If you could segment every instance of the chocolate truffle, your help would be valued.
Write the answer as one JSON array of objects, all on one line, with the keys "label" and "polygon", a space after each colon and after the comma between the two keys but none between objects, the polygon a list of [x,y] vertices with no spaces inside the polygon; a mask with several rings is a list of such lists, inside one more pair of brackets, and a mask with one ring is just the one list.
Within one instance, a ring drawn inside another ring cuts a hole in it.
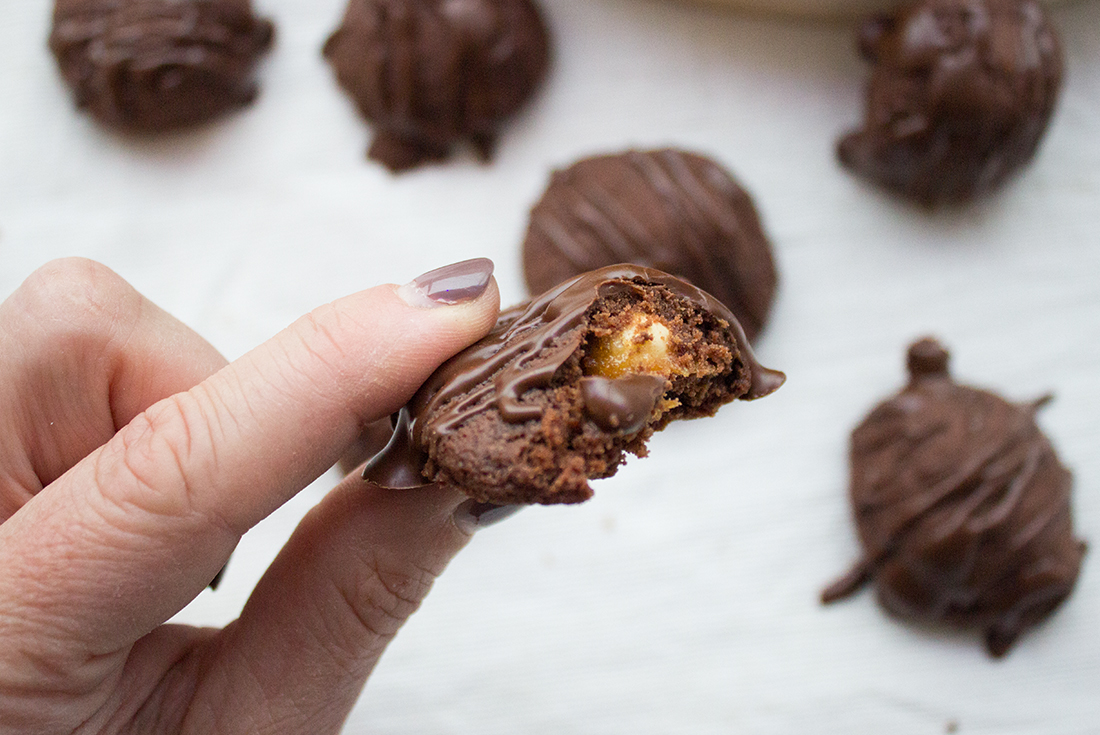
[{"label": "chocolate truffle", "polygon": [[838,145],[839,160],[850,170],[880,185],[929,206],[966,201],[999,187],[1011,174],[1031,160],[1052,115],[1064,71],[1059,39],[1042,6],[1034,0],[926,0],[907,4],[894,14],[872,18],[862,26],[859,45],[863,56],[875,65],[867,91],[866,117],[863,129],[845,136]]},{"label": "chocolate truffle", "polygon": [[847,596],[872,580],[882,606],[903,619],[983,630],[988,651],[994,656],[1004,655],[1021,634],[1050,615],[1073,590],[1086,546],[1073,535],[1070,501],[1072,478],[1035,422],[1035,413],[1049,398],[1015,405],[992,393],[956,384],[947,371],[948,353],[934,340],[926,339],[911,345],[908,356],[909,383],[899,394],[876,407],[852,433],[850,496],[864,555],[851,572],[822,593],[825,603]]},{"label": "chocolate truffle", "polygon": [[435,482],[457,487],[477,501],[495,503],[576,503],[593,495],[587,480],[614,475],[626,452],[644,457],[647,437],[675,419],[712,415],[722,403],[764,397],[782,385],[784,376],[757,363],[733,314],[720,302],[686,282],[656,270],[622,264],[583,274],[524,304],[505,310],[488,336],[442,365],[399,413],[394,436],[385,450],[366,465],[365,478],[383,487],[408,488]]},{"label": "chocolate truffle", "polygon": [[367,155],[397,173],[423,163],[448,158],[456,144],[465,140],[485,160],[491,157],[499,126],[528,100],[545,75],[549,59],[549,39],[546,27],[532,0],[349,0],[341,25],[324,44],[323,54],[334,68],[338,81],[354,99],[362,115],[373,124],[375,135]]},{"label": "chocolate truffle", "polygon": [[530,294],[540,293],[580,273],[618,263],[629,263],[661,270],[685,279],[721,300],[736,316],[751,342],[763,328],[774,297],[778,277],[771,249],[750,195],[716,162],[699,154],[671,149],[647,151],[630,151],[587,158],[553,174],[548,188],[532,210],[523,249],[524,272]]},{"label": "chocolate truffle", "polygon": [[157,132],[196,125],[252,102],[258,92],[251,75],[260,55],[270,47],[274,35],[271,22],[254,17],[248,0],[56,0],[49,44],[62,74],[72,89],[77,104],[107,126],[130,131]]}]

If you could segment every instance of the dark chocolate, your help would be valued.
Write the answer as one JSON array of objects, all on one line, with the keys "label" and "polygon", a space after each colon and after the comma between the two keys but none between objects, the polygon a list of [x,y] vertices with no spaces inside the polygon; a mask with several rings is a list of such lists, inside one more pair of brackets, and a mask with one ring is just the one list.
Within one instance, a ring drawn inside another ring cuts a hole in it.
[{"label": "dark chocolate", "polygon": [[252,76],[259,57],[272,45],[273,27],[269,21],[254,17],[248,0],[56,0],[49,45],[77,103],[105,125],[126,131],[157,132],[197,125],[252,102],[258,92]]},{"label": "dark chocolate", "polygon": [[948,354],[935,340],[925,339],[910,347],[908,359],[910,382],[898,395],[877,406],[852,433],[850,453],[853,512],[864,552],[852,571],[822,593],[825,603],[840,599],[873,582],[882,606],[903,619],[983,630],[988,651],[995,656],[1003,656],[1023,632],[1049,616],[1072,592],[1086,546],[1074,537],[1070,504],[1072,478],[1035,422],[1035,412],[1048,398],[1021,405],[1010,403],[992,393],[956,384],[947,371]]},{"label": "dark chocolate", "polygon": [[685,150],[664,149],[648,151],[631,151],[587,158],[553,174],[548,187],[532,210],[523,247],[524,274],[530,294],[540,293],[581,273],[617,263],[630,263],[661,270],[685,279],[721,300],[736,316],[751,342],[763,328],[773,301],[777,283],[777,273],[772,251],[751,197],[726,170],[711,159]]},{"label": "dark chocolate", "polygon": [[646,425],[659,399],[664,395],[666,388],[666,379],[660,376],[647,374],[630,374],[619,378],[589,377],[581,378],[580,385],[586,413],[600,427],[609,431],[618,431],[629,434],[638,432]]},{"label": "dark chocolate", "polygon": [[851,171],[902,195],[928,205],[964,202],[1000,187],[1012,174],[1032,159],[1051,118],[1063,75],[1063,61],[1058,35],[1041,3],[1034,0],[925,0],[906,4],[893,14],[869,19],[860,31],[860,52],[875,66],[868,86],[865,127],[844,137],[838,145],[839,160]]},{"label": "dark chocolate", "polygon": [[[547,459],[549,471],[570,475],[568,484],[544,473],[525,482],[555,486],[528,491],[510,474],[521,474],[524,468],[508,468],[505,460],[486,461],[494,472],[508,475],[498,490],[454,479],[472,473],[482,458],[462,453],[466,445],[478,444],[490,452],[509,442],[527,442],[526,433],[553,435],[559,445],[597,445],[609,437],[618,440],[605,464],[594,463],[587,477],[611,475],[621,461],[619,449],[644,454],[643,440],[672,420],[712,414],[722,402],[760,398],[780,387],[784,375],[758,364],[736,318],[721,302],[688,283],[660,271],[621,264],[581,275],[528,302],[504,311],[488,336],[442,365],[399,412],[394,435],[386,449],[367,464],[364,478],[387,488],[412,488],[443,480],[453,482],[477,500],[488,502],[578,502],[592,495],[583,475],[575,479],[577,458]],[[694,321],[683,327],[718,343],[707,354],[724,355],[727,367],[698,380],[705,386],[688,386],[688,380],[640,372],[612,376],[583,374],[586,347],[594,337],[593,310],[611,303],[645,299],[662,304],[674,304]],[[577,405],[555,405],[555,389],[567,392],[576,383]],[[459,469],[442,467],[455,444]],[[674,394],[677,399],[659,412],[656,405]],[[514,452],[517,457],[527,456],[525,446]],[[486,435],[498,432],[501,440]]]},{"label": "dark chocolate", "polygon": [[349,0],[341,25],[326,41],[323,51],[343,88],[353,97],[362,115],[374,126],[374,138],[367,155],[396,172],[448,157],[458,142],[470,143],[485,161],[491,157],[499,127],[529,99],[546,74],[550,55],[549,34],[533,0]]}]

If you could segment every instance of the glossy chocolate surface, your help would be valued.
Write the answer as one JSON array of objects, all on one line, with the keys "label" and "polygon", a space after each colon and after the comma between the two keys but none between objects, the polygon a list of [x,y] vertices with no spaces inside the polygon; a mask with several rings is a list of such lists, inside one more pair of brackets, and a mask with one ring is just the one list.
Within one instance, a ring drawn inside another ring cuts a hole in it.
[{"label": "glossy chocolate surface", "polygon": [[1051,118],[1062,79],[1063,61],[1057,33],[1041,4],[1033,0],[928,0],[906,4],[894,14],[867,20],[860,33],[860,50],[875,67],[868,87],[865,127],[842,138],[837,149],[841,163],[852,171],[891,190],[928,205],[963,202],[999,187],[1011,174],[1031,160]]},{"label": "glossy chocolate surface", "polygon": [[396,172],[448,157],[458,142],[469,143],[485,159],[490,158],[501,123],[525,103],[544,78],[549,62],[549,34],[533,0],[349,0],[341,25],[325,43],[323,51],[341,85],[354,99],[362,115],[374,126],[374,138],[367,155]]},{"label": "glossy chocolate surface", "polygon": [[72,89],[77,104],[107,126],[130,131],[157,132],[196,125],[250,103],[258,92],[252,77],[258,58],[272,45],[273,27],[269,21],[254,17],[248,0],[57,0],[49,44],[64,77]]},{"label": "glossy chocolate surface", "polygon": [[661,270],[687,280],[721,300],[736,316],[751,342],[764,326],[776,291],[777,273],[770,245],[750,196],[716,161],[681,149],[647,150],[589,157],[553,174],[549,186],[531,212],[523,249],[524,274],[530,293],[541,293],[583,272],[618,263],[630,263]]},{"label": "glossy chocolate surface", "polygon": [[[744,401],[762,397],[779,388],[786,376],[763,367],[756,360],[735,317],[723,304],[699,289],[666,273],[636,266],[617,265],[580,275],[531,301],[503,311],[490,334],[440,367],[399,413],[396,430],[390,444],[366,466],[365,478],[382,486],[400,488],[417,487],[427,483],[421,472],[427,459],[424,448],[428,436],[451,433],[476,414],[494,409],[509,424],[542,419],[542,409],[523,400],[525,392],[548,385],[565,362],[581,348],[585,333],[582,327],[589,308],[602,297],[637,287],[636,282],[658,284],[725,322],[739,348],[741,364],[747,373]],[[649,417],[659,395],[653,376],[628,375],[617,379],[583,378],[582,385],[586,409],[596,424],[622,431],[641,429],[638,416]]]},{"label": "glossy chocolate surface", "polygon": [[955,384],[947,370],[947,353],[936,341],[928,339],[913,344],[909,353],[910,383],[896,396],[876,407],[851,435],[851,502],[864,554],[851,572],[823,593],[826,603],[854,593],[866,582],[873,582],[882,605],[901,618],[983,630],[991,655],[1002,656],[1025,630],[1047,617],[1073,590],[1085,548],[1073,535],[1070,501],[1072,478],[1036,424],[1035,413],[1048,399],[1021,405],[1009,403],[993,393]]}]

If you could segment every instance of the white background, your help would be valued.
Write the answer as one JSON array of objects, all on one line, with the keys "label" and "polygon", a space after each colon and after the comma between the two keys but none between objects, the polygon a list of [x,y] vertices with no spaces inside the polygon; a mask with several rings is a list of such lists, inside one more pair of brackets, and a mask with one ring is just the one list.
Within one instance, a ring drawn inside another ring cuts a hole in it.
[{"label": "white background", "polygon": [[[887,619],[868,594],[830,608],[819,607],[816,595],[858,555],[845,501],[847,433],[872,404],[902,385],[904,348],[913,337],[935,332],[953,349],[955,375],[1025,401],[1052,389],[1058,398],[1040,417],[1075,476],[1078,534],[1100,546],[1100,2],[1065,5],[1053,12],[1067,48],[1067,84],[1038,160],[1003,192],[970,208],[933,214],[888,198],[841,172],[833,158],[834,139],[858,120],[865,69],[854,53],[853,26],[746,17],[718,8],[649,0],[542,0],[556,40],[556,66],[537,100],[505,131],[495,163],[485,168],[468,157],[394,178],[364,158],[369,131],[337,88],[318,50],[342,11],[342,0],[262,0],[260,10],[278,23],[277,45],[260,70],[262,94],[252,108],[194,133],[138,143],[103,131],[73,109],[45,47],[50,6],[43,0],[0,0],[0,297],[8,295],[33,269],[55,257],[81,254],[107,264],[234,359],[316,305],[378,282],[404,282],[432,267],[482,254],[494,258],[505,304],[523,298],[518,254],[528,212],[552,169],[594,152],[673,144],[708,153],[729,167],[753,191],[775,245],[782,283],[771,323],[757,346],[762,362],[788,372],[789,384],[767,400],[729,407],[714,419],[674,426],[652,441],[652,456],[597,484],[597,498],[578,508],[533,508],[481,533],[451,567],[387,653],[347,725],[347,733],[874,734],[943,733],[952,720],[960,733],[1055,735],[1100,732],[1100,562],[1092,552],[1071,602],[1002,661],[989,661],[975,637],[918,630]],[[177,619],[206,625],[229,622],[296,521],[338,478],[330,472],[243,539],[218,593],[205,592]]]}]

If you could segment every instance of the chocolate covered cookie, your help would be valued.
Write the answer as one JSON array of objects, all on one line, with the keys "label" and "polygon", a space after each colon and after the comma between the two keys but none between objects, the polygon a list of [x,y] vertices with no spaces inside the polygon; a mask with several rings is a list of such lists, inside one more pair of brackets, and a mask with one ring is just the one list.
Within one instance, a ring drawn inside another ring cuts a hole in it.
[{"label": "chocolate covered cookie", "polygon": [[844,137],[838,145],[838,158],[849,170],[882,186],[927,205],[964,202],[998,187],[1033,157],[1050,120],[1062,80],[1063,62],[1058,36],[1043,7],[1034,0],[920,0],[865,22],[859,35],[862,55],[875,65],[867,91],[866,116],[863,128]]},{"label": "chocolate covered cookie", "polygon": [[259,57],[270,47],[274,35],[271,22],[253,16],[249,0],[56,0],[49,43],[62,74],[72,89],[77,104],[107,126],[130,131],[160,132],[199,124],[252,102],[258,90],[252,78]]},{"label": "chocolate covered cookie", "polygon": [[1045,619],[1067,598],[1074,586],[1086,546],[1074,537],[1070,504],[1072,478],[1035,422],[1035,412],[1047,399],[1015,405],[992,393],[956,384],[947,371],[948,354],[936,341],[926,338],[908,350],[909,384],[896,396],[877,406],[851,434],[851,500],[864,555],[851,572],[822,593],[825,602],[837,601],[872,581],[884,608],[901,618],[983,630],[989,654],[1001,657],[1024,631]]},{"label": "chocolate covered cookie", "polygon": [[685,279],[721,300],[736,316],[751,342],[763,328],[775,294],[777,274],[772,252],[751,197],[728,172],[711,159],[687,151],[664,149],[618,153],[587,158],[553,174],[548,187],[532,210],[523,247],[523,266],[529,293],[537,294],[581,273],[617,263],[630,263],[661,270]]},{"label": "chocolate covered cookie", "polygon": [[528,100],[545,75],[549,60],[549,34],[533,0],[349,0],[342,23],[326,42],[323,51],[339,81],[375,130],[368,155],[397,173],[429,161],[446,159],[459,142],[469,143],[484,160],[490,158],[500,126]]},{"label": "chocolate covered cookie", "polygon": [[724,402],[760,398],[781,386],[784,375],[762,367],[755,359],[737,319],[722,303],[686,282],[656,270],[622,264],[583,274],[522,305],[504,311],[490,334],[440,367],[398,415],[395,433],[386,449],[366,465],[365,478],[384,487],[407,488],[435,482],[456,486],[477,501],[496,503],[576,503],[591,497],[590,479],[612,476],[629,453],[644,457],[647,437],[673,420],[712,415]]}]

